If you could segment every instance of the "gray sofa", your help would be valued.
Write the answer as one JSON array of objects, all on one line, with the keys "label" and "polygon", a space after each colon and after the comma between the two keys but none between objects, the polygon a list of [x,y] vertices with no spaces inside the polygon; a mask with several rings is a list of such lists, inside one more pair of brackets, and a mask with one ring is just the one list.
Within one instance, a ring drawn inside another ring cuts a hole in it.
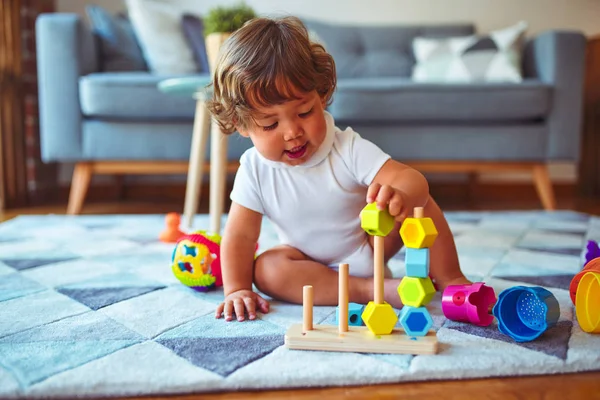
[{"label": "gray sofa", "polygon": [[[553,209],[555,205],[546,165],[556,161],[577,162],[579,157],[585,41],[582,33],[549,31],[528,40],[523,60],[524,83],[428,84],[414,82],[409,78],[414,60],[411,50],[411,40],[418,35],[440,36],[472,34],[474,25],[426,26],[392,26],[372,27],[333,25],[312,21],[305,21],[310,29],[323,40],[336,61],[338,76],[338,87],[329,110],[340,127],[351,126],[363,136],[381,146],[395,158],[425,171],[472,172],[507,169],[531,171],[545,209]],[[102,72],[97,43],[87,25],[75,14],[47,14],[39,17],[37,24],[40,123],[43,161],[48,162],[73,162],[87,167],[76,169],[73,180],[84,193],[90,173],[127,173],[142,165],[155,172],[161,170],[160,163],[185,162],[189,156],[195,102],[191,97],[167,95],[157,90],[157,82],[169,77],[154,75],[147,71]],[[234,135],[228,139],[228,159],[234,161],[250,146],[250,142]],[[70,212],[78,212],[80,207],[70,207]]]}]

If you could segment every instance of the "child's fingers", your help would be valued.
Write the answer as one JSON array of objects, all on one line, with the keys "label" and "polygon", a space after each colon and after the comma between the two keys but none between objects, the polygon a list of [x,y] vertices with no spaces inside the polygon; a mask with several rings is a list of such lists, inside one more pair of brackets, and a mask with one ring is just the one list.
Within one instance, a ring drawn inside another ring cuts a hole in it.
[{"label": "child's fingers", "polygon": [[227,301],[224,306],[224,310],[225,318],[226,321],[231,321],[233,317],[233,302],[231,301]]},{"label": "child's fingers", "polygon": [[215,316],[217,319],[221,318],[223,311],[224,307],[224,303],[221,303],[221,304],[217,306],[215,314]]},{"label": "child's fingers", "polygon": [[246,309],[248,313],[248,318],[253,321],[256,317],[256,307],[254,299],[250,297],[246,297],[243,299],[246,307]]},{"label": "child's fingers", "polygon": [[259,295],[256,295],[256,298],[260,311],[264,313],[268,313],[269,311],[269,302],[263,298]]},{"label": "child's fingers", "polygon": [[234,299],[234,307],[238,322],[239,321],[243,321],[245,318],[245,307],[244,302],[241,298],[238,298]]},{"label": "child's fingers", "polygon": [[368,188],[367,193],[367,197],[366,202],[370,204],[370,203],[374,202],[381,187],[381,185],[377,183],[372,183]]},{"label": "child's fingers", "polygon": [[391,186],[387,185],[383,185],[385,186],[382,186],[377,195],[376,199],[377,205],[379,209],[383,210],[387,209],[388,205],[388,203],[395,193]]},{"label": "child's fingers", "polygon": [[397,193],[396,193],[389,202],[389,208],[388,206],[389,213],[393,216],[398,216],[401,212],[403,208],[403,198]]}]

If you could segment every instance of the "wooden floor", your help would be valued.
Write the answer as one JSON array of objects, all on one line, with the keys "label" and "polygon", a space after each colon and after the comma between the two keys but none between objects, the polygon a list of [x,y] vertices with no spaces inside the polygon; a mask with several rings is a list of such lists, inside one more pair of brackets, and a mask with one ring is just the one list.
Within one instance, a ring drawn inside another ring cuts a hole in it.
[{"label": "wooden floor", "polygon": [[[370,386],[257,392],[238,392],[201,395],[147,397],[146,399],[259,399],[312,399],[321,400],[326,396],[330,399],[350,398],[355,399],[376,399],[417,398],[421,400],[432,399],[533,399],[569,399],[580,400],[600,399],[600,371],[598,372],[545,376],[449,381],[437,381]],[[182,202],[164,202],[114,201],[116,202],[86,203],[83,214],[107,214],[111,213],[128,214],[182,212]],[[540,205],[534,197],[528,199],[494,202],[488,200],[480,201],[473,199],[468,202],[437,201],[444,210],[492,210],[539,209]],[[580,211],[600,216],[600,199],[582,199],[568,196],[558,199],[558,208]],[[65,214],[66,205],[9,210],[0,215],[0,221],[12,218],[22,214]],[[200,212],[207,212],[207,204],[201,203]]]}]

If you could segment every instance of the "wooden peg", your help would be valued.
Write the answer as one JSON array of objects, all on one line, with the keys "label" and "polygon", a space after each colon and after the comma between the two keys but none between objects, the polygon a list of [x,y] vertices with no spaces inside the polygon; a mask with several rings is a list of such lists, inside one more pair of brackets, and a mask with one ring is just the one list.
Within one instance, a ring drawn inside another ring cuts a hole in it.
[{"label": "wooden peg", "polygon": [[338,273],[339,279],[339,287],[338,291],[339,295],[338,300],[338,330],[340,334],[348,331],[348,305],[348,285],[349,265],[344,263],[340,264]]},{"label": "wooden peg", "polygon": [[414,218],[424,218],[424,208],[422,207],[415,207],[414,210]]},{"label": "wooden peg", "polygon": [[384,241],[385,237],[381,236],[374,236],[374,304],[384,304]]},{"label": "wooden peg", "polygon": [[310,285],[304,285],[303,288],[303,332],[305,332],[313,330],[313,287]]}]

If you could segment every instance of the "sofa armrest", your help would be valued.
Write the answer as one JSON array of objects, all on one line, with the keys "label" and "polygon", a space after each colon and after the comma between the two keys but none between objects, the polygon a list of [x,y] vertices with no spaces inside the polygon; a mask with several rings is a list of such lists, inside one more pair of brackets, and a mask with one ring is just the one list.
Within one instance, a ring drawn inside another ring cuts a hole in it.
[{"label": "sofa armrest", "polygon": [[546,152],[548,160],[559,161],[579,161],[583,108],[583,90],[586,38],[582,33],[573,31],[548,31],[539,35],[528,42],[525,49],[524,60],[524,70],[526,76],[536,78],[553,86],[553,96],[551,112],[547,120],[549,135]]},{"label": "sofa armrest", "polygon": [[82,128],[82,117],[79,98],[79,77],[98,70],[98,61],[94,36],[78,14],[41,14],[36,21],[36,45],[38,76],[41,148],[42,158],[45,162],[54,161],[74,161],[81,158],[82,150],[81,136]]}]

